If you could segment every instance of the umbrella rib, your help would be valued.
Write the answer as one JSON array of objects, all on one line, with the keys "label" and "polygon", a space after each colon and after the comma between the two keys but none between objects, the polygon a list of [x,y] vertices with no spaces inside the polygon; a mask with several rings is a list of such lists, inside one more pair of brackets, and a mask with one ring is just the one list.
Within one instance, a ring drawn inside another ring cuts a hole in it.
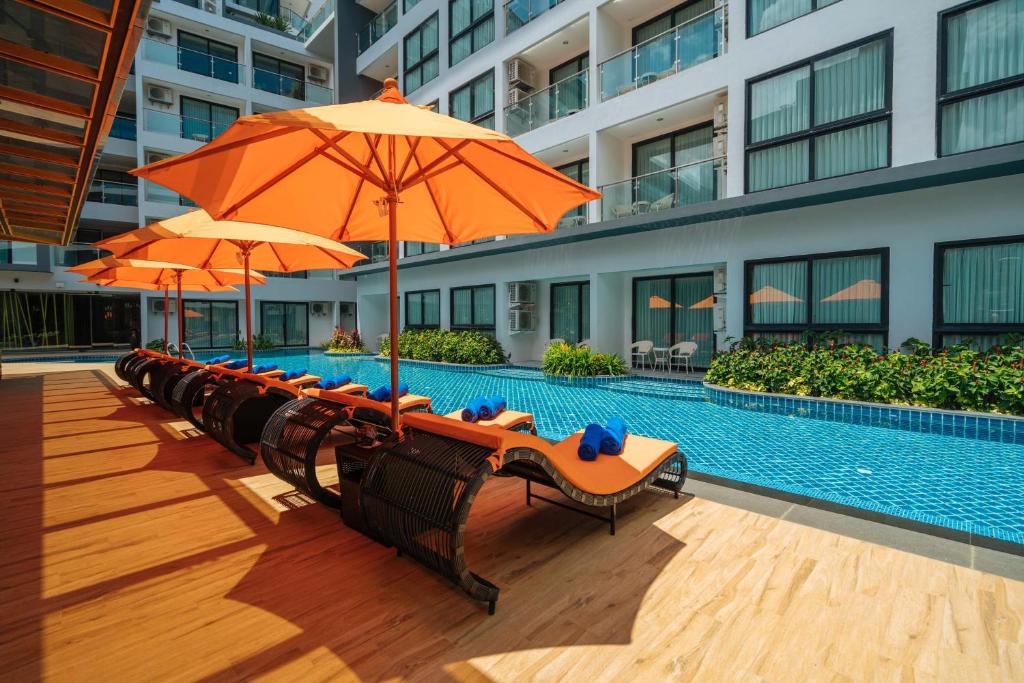
[{"label": "umbrella rib", "polygon": [[237,147],[260,142],[287,134],[296,132],[296,129],[283,128],[258,134],[239,140],[213,147],[204,147],[187,154],[174,157],[128,171],[137,177],[143,169],[162,168],[172,167],[184,162],[190,161],[233,149]]},{"label": "umbrella rib", "polygon": [[422,139],[421,137],[415,137],[411,139],[408,135],[404,136],[406,142],[409,146],[409,153],[405,160],[401,169],[395,178],[396,182],[403,178],[410,164],[414,157],[416,149]]},{"label": "umbrella rib", "polygon": [[[460,152],[452,150],[452,154],[465,166],[510,203],[533,221],[544,232],[551,230],[547,225],[532,212],[499,185],[494,183],[473,164],[467,160]],[[439,144],[447,149],[452,149],[441,139],[437,139]]]},{"label": "umbrella rib", "polygon": [[384,185],[387,179],[382,178],[378,179],[369,167],[368,163],[361,162],[335,143],[337,141],[330,141],[318,131],[313,131],[318,135],[328,142],[328,146],[342,157],[346,161],[355,168],[350,168],[340,160],[333,157],[322,151],[322,155],[354,173],[365,175],[366,179],[381,189],[385,189]]},{"label": "umbrella rib", "polygon": [[364,139],[367,143],[371,154],[371,158],[375,163],[381,175],[382,179],[388,180],[388,174],[378,154],[377,153],[376,146],[384,136],[380,135],[377,136],[376,140],[371,140],[369,134],[363,133]]},{"label": "umbrella rib", "polygon": [[[283,269],[286,269],[288,266],[281,255],[278,251],[275,244],[272,242],[264,242],[269,247],[271,251],[277,259]],[[286,270],[282,270],[282,272],[291,272]]]},{"label": "umbrella rib", "polygon": [[[469,144],[470,140],[464,138],[452,148],[450,148],[442,143],[447,151],[421,168],[419,172],[412,175],[407,182],[401,183],[404,189],[410,187],[421,181],[423,175],[431,171],[443,161],[451,158],[458,151]],[[441,139],[436,139],[439,143]]]},{"label": "umbrella rib", "polygon": [[[437,213],[439,219],[445,231],[449,244],[454,244],[456,240],[447,223],[436,198],[434,192],[429,183],[425,178],[423,183],[426,188],[428,193]],[[414,159],[417,167],[420,167],[420,163],[418,159]]]},{"label": "umbrella rib", "polygon": [[544,165],[536,165],[531,163],[527,160],[512,155],[494,146],[487,146],[486,149],[517,163],[565,184],[582,188],[597,194],[593,189],[569,178],[563,174],[553,169],[550,169]]},{"label": "umbrella rib", "polygon": [[366,180],[365,176],[360,176],[359,180],[356,187],[350,204],[348,208],[344,219],[337,229],[338,241],[341,241],[342,237],[347,229],[348,224],[354,212],[359,195]]}]

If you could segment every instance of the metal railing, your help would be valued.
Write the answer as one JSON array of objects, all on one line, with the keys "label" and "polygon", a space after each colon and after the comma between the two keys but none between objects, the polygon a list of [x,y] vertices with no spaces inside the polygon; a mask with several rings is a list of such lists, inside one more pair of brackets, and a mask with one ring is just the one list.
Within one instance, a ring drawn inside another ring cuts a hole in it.
[{"label": "metal railing", "polygon": [[684,164],[672,168],[645,174],[621,181],[604,185],[599,188],[602,193],[601,208],[602,220],[611,220],[628,216],[652,214],[668,209],[711,201],[724,198],[726,185],[726,165],[724,156]]},{"label": "metal railing", "polygon": [[578,112],[588,106],[588,70],[583,70],[548,86],[505,108],[506,133],[511,136],[516,136],[533,130],[546,124]]},{"label": "metal railing", "polygon": [[331,104],[333,100],[333,90],[324,86],[290,77],[282,74],[253,67],[252,72],[252,88],[302,101],[320,105]]},{"label": "metal railing", "polygon": [[59,247],[54,250],[54,259],[55,265],[70,268],[100,258],[106,253],[92,246],[72,244],[66,247]]},{"label": "metal railing", "polygon": [[138,187],[136,183],[127,183],[115,181],[93,179],[86,201],[127,206],[138,206]]},{"label": "metal railing", "polygon": [[197,205],[191,200],[171,190],[150,181],[145,181],[145,200],[160,203],[174,204],[187,207],[196,207]]},{"label": "metal railing", "polygon": [[398,9],[397,2],[393,2],[357,32],[357,54],[361,54],[381,38],[392,28],[398,24]]},{"label": "metal railing", "polygon": [[301,40],[306,41],[335,13],[335,0],[326,0],[306,21],[298,36]]},{"label": "metal railing", "polygon": [[112,123],[109,134],[112,137],[133,141],[137,140],[137,124],[136,119],[120,115],[116,115]]},{"label": "metal railing", "polygon": [[507,35],[520,28],[562,2],[564,0],[510,0],[504,4],[505,20],[505,34]]},{"label": "metal railing", "polygon": [[149,39],[143,39],[143,57],[148,61],[174,67],[181,70],[218,79],[224,81],[238,84],[242,83],[243,65],[238,62],[179,46]]},{"label": "metal railing", "polygon": [[388,260],[389,248],[389,243],[386,241],[380,241],[371,243],[369,256],[371,263],[375,263]]},{"label": "metal railing", "polygon": [[602,101],[634,91],[721,55],[725,50],[725,10],[723,4],[634,46],[599,64],[600,91]]},{"label": "metal railing", "polygon": [[230,126],[233,121],[218,122],[183,116],[172,112],[168,112],[151,109],[144,109],[143,124],[145,130],[179,137],[205,143],[215,138]]}]

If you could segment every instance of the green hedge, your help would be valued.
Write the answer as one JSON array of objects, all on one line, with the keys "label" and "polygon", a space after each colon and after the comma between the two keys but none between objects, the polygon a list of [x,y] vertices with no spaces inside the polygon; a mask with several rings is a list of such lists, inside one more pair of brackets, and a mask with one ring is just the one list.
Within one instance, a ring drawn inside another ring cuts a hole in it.
[{"label": "green hedge", "polygon": [[[253,351],[264,351],[271,350],[275,348],[274,344],[268,336],[257,334],[253,336]],[[247,346],[245,338],[240,335],[233,344],[233,350],[246,350]]]},{"label": "green hedge", "polygon": [[592,351],[589,347],[577,347],[564,343],[556,343],[548,346],[543,357],[542,370],[547,374],[572,377],[590,377],[602,375],[621,375],[626,374],[627,370],[625,363],[620,357],[614,354],[606,354]]},{"label": "green hedge", "polygon": [[[506,362],[505,353],[499,342],[492,337],[478,331],[454,331],[435,329],[428,330],[406,330],[400,333],[398,341],[399,358],[461,364],[498,364]],[[390,356],[390,340],[386,337],[381,343],[381,356]]]},{"label": "green hedge", "polygon": [[833,342],[816,349],[799,343],[775,343],[745,339],[733,345],[729,352],[718,354],[713,360],[705,379],[710,383],[742,390],[844,399],[879,403],[1024,415],[1024,351],[1015,337],[1006,344],[982,352],[963,345],[934,351],[916,340],[908,340],[903,346],[913,348],[911,353],[879,353],[865,345],[838,345]]}]

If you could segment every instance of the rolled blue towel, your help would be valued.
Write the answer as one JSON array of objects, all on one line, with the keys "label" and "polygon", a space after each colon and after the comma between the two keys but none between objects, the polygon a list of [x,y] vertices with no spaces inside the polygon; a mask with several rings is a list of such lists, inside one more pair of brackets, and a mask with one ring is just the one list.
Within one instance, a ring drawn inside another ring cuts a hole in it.
[{"label": "rolled blue towel", "polygon": [[481,419],[481,411],[485,406],[487,399],[482,396],[472,398],[463,410],[461,416],[463,421],[472,423]]},{"label": "rolled blue towel", "polygon": [[506,409],[507,403],[504,397],[497,395],[487,398],[487,407],[490,413],[490,417],[486,419],[495,419],[500,413]]},{"label": "rolled blue towel", "polygon": [[609,455],[620,455],[622,452],[625,438],[627,434],[627,429],[624,420],[617,416],[609,418],[605,427],[605,431],[600,443],[600,452]]},{"label": "rolled blue towel", "polygon": [[345,374],[337,376],[333,378],[337,386],[341,387],[351,383],[352,379],[349,375]]},{"label": "rolled blue towel", "polygon": [[306,368],[300,368],[292,371],[290,379],[296,379],[304,376],[308,373]]},{"label": "rolled blue towel", "polygon": [[209,365],[215,365],[230,360],[230,355],[220,355],[206,360],[204,364]]},{"label": "rolled blue towel", "polygon": [[581,460],[588,461],[595,461],[600,450],[601,442],[605,434],[605,429],[600,424],[592,423],[585,428],[578,447],[578,456]]},{"label": "rolled blue towel", "polygon": [[322,379],[313,384],[312,387],[318,389],[326,389],[326,381]]},{"label": "rolled blue towel", "polygon": [[264,365],[255,365],[251,370],[252,375],[253,374],[260,374],[266,371],[267,371]]},{"label": "rolled blue towel", "polygon": [[328,390],[333,390],[337,388],[337,384],[332,377],[331,379],[322,380],[322,388]]},{"label": "rolled blue towel", "polygon": [[375,401],[382,402],[386,401],[390,399],[390,389],[386,386],[382,386],[368,393],[368,398]]},{"label": "rolled blue towel", "polygon": [[265,366],[263,372],[268,372],[273,371],[278,369],[278,365],[276,364],[269,364]]},{"label": "rolled blue towel", "polygon": [[[409,393],[409,389],[408,384],[404,383],[399,383],[398,386],[399,397],[405,396]],[[390,399],[390,394],[389,397]]]},{"label": "rolled blue towel", "polygon": [[237,361],[233,361],[225,366],[226,369],[235,370],[239,370],[247,366],[247,361],[243,360],[239,360]]}]

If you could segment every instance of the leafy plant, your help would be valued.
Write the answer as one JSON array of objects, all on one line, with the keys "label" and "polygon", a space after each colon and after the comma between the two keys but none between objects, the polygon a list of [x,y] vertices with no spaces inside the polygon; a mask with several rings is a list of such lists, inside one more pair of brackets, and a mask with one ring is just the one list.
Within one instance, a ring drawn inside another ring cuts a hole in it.
[{"label": "leafy plant", "polygon": [[[253,351],[265,351],[274,349],[275,345],[269,337],[261,334],[253,335]],[[246,350],[246,341],[240,336],[234,341],[233,348],[236,350]]]},{"label": "leafy plant", "polygon": [[595,352],[588,347],[577,348],[566,343],[550,344],[543,355],[542,370],[547,374],[572,377],[590,377],[602,375],[622,375],[627,373],[626,363],[618,355]]},{"label": "leafy plant", "polygon": [[339,325],[334,330],[330,339],[322,345],[325,350],[330,352],[359,353],[365,353],[366,349],[364,347],[360,336],[358,330],[354,328],[349,332]]},{"label": "leafy plant", "polygon": [[288,30],[291,26],[289,20],[282,16],[274,15],[261,11],[259,11],[256,16],[256,20],[259,24],[267,27],[276,29],[283,32]]},{"label": "leafy plant", "polygon": [[[462,364],[497,364],[505,362],[504,350],[496,339],[479,331],[454,331],[434,329],[432,330],[406,330],[400,333],[398,340],[399,357],[411,359]],[[385,338],[381,345],[381,356],[390,356],[390,338]]]},{"label": "leafy plant", "polygon": [[920,340],[910,339],[901,345],[910,353],[876,351],[868,345],[834,343],[808,345],[792,342],[784,343],[746,338],[733,344],[728,352],[716,355],[706,376],[707,382],[743,390],[835,398],[879,403],[1024,415],[1024,355],[1020,335],[1009,335],[1004,345],[981,351],[966,343],[943,349],[933,349]]},{"label": "leafy plant", "polygon": [[163,351],[165,342],[166,341],[162,338],[151,340],[147,343],[145,348],[149,350],[156,351]]}]

